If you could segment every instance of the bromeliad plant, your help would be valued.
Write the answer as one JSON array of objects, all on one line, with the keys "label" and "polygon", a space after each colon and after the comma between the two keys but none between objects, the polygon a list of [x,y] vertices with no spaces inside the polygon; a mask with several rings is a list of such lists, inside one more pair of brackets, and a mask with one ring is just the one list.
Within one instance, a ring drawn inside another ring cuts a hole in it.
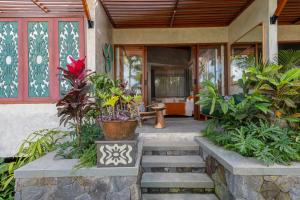
[{"label": "bromeliad plant", "polygon": [[139,104],[141,101],[141,96],[136,94],[136,92],[130,89],[126,89],[126,83],[119,83],[117,86],[111,87],[109,91],[108,92],[98,93],[98,97],[101,103],[101,108],[100,121],[111,121],[115,120],[120,121],[135,120],[139,120]]},{"label": "bromeliad plant", "polygon": [[123,83],[122,81],[118,80],[113,80],[105,74],[93,74],[89,79],[91,82],[92,87],[91,92],[94,99],[95,97],[95,103],[94,116],[98,116],[100,121],[112,121],[117,120],[121,121],[134,120],[139,120],[139,108],[142,96],[138,95],[136,91],[127,88],[127,83]]},{"label": "bromeliad plant", "polygon": [[70,57],[72,63],[67,65],[66,69],[62,68],[58,68],[62,71],[64,80],[67,80],[70,85],[70,89],[56,104],[58,112],[58,117],[60,117],[60,124],[66,125],[69,121],[73,120],[75,124],[76,130],[76,134],[78,146],[80,147],[81,141],[81,132],[80,128],[84,117],[88,112],[91,108],[92,103],[89,98],[89,89],[90,89],[87,78],[89,76],[88,71],[85,67],[85,63],[84,59],[76,60]]}]

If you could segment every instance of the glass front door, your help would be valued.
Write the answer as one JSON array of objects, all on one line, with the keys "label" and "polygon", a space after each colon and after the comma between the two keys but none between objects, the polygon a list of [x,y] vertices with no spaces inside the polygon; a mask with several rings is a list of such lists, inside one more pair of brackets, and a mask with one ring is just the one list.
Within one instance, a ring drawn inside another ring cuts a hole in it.
[{"label": "glass front door", "polygon": [[117,65],[116,72],[117,78],[122,80],[126,83],[128,88],[133,90],[137,92],[138,94],[142,94],[143,95],[143,99],[146,99],[144,89],[143,81],[144,73],[143,74],[144,68],[144,47],[130,47],[120,46],[116,48],[116,67]]},{"label": "glass front door", "polygon": [[[198,46],[197,68],[196,79],[196,93],[199,93],[201,91],[203,82],[208,80],[215,84],[215,85],[218,89],[219,93],[223,95],[225,93],[224,82],[224,46],[222,45],[218,45],[214,46]],[[201,116],[206,113],[204,113],[200,106],[196,106],[197,111],[198,115],[196,117],[197,119],[201,119]]]}]

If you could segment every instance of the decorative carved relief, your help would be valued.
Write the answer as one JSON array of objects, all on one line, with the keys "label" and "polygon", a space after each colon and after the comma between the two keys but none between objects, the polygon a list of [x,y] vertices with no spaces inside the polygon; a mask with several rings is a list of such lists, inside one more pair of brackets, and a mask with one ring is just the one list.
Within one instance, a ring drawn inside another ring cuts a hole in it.
[{"label": "decorative carved relief", "polygon": [[[70,63],[69,56],[74,57],[72,58],[78,59],[80,54],[79,49],[80,49],[79,34],[79,22],[69,21],[63,21],[59,22],[59,52],[60,66],[64,68],[66,67],[66,65]],[[65,80],[62,79],[62,76],[60,76],[60,94],[62,95],[66,93],[69,89],[70,87],[69,83]]]},{"label": "decorative carved relief", "polygon": [[49,97],[49,63],[48,30],[48,22],[28,22],[28,62],[29,66],[28,73],[29,71],[28,77],[29,84],[28,82],[29,97]]},{"label": "decorative carved relief", "polygon": [[106,167],[110,166],[114,167],[125,166],[134,166],[135,162],[136,150],[136,141],[119,141],[115,142],[101,141],[97,141],[97,149],[98,157],[97,155],[98,162],[97,162],[99,167]]},{"label": "decorative carved relief", "polygon": [[18,95],[18,22],[0,22],[0,98],[16,98]]}]

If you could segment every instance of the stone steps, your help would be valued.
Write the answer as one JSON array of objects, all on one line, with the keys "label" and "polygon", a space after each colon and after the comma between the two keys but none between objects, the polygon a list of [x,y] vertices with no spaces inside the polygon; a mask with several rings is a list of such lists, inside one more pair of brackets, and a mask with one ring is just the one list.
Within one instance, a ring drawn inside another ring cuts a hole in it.
[{"label": "stone steps", "polygon": [[146,139],[148,140],[144,140],[143,149],[143,151],[199,151],[199,144],[194,141],[185,140],[181,141],[177,140],[171,141],[173,140],[160,140],[154,139],[156,140]]},{"label": "stone steps", "polygon": [[154,168],[158,167],[173,168],[179,167],[196,168],[203,168],[205,167],[205,163],[201,157],[201,156],[196,155],[178,156],[159,156],[153,155],[155,156],[148,155],[150,156],[145,155],[142,159],[142,167],[145,168]]},{"label": "stone steps", "polygon": [[212,189],[214,188],[214,184],[210,177],[206,174],[202,173],[144,173],[142,176],[141,183],[141,187],[144,188],[191,188]]},{"label": "stone steps", "polygon": [[213,194],[143,194],[142,199],[143,200],[218,200],[218,198]]},{"label": "stone steps", "polygon": [[216,196],[213,194],[214,190],[214,183],[210,177],[205,172],[205,163],[200,155],[199,148],[199,144],[194,141],[193,138],[177,139],[171,139],[157,138],[155,139],[148,139],[144,140],[143,149],[143,155],[141,163],[143,170],[143,174],[141,180],[142,200],[217,200]]}]

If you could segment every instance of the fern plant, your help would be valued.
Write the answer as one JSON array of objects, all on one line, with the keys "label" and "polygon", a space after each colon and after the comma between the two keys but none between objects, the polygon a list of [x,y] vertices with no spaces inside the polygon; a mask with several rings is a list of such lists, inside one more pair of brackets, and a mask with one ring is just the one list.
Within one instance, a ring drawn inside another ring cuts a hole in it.
[{"label": "fern plant", "polygon": [[0,160],[0,200],[4,199],[7,200],[13,199],[14,193],[14,187],[15,183],[14,174],[14,170],[15,170],[25,165],[30,162],[39,158],[47,153],[52,151],[56,149],[56,145],[60,142],[63,137],[65,133],[61,131],[57,130],[50,130],[44,129],[46,130],[40,130],[33,133],[28,136],[21,145],[16,156],[15,160],[8,163],[4,163],[3,160]]}]

